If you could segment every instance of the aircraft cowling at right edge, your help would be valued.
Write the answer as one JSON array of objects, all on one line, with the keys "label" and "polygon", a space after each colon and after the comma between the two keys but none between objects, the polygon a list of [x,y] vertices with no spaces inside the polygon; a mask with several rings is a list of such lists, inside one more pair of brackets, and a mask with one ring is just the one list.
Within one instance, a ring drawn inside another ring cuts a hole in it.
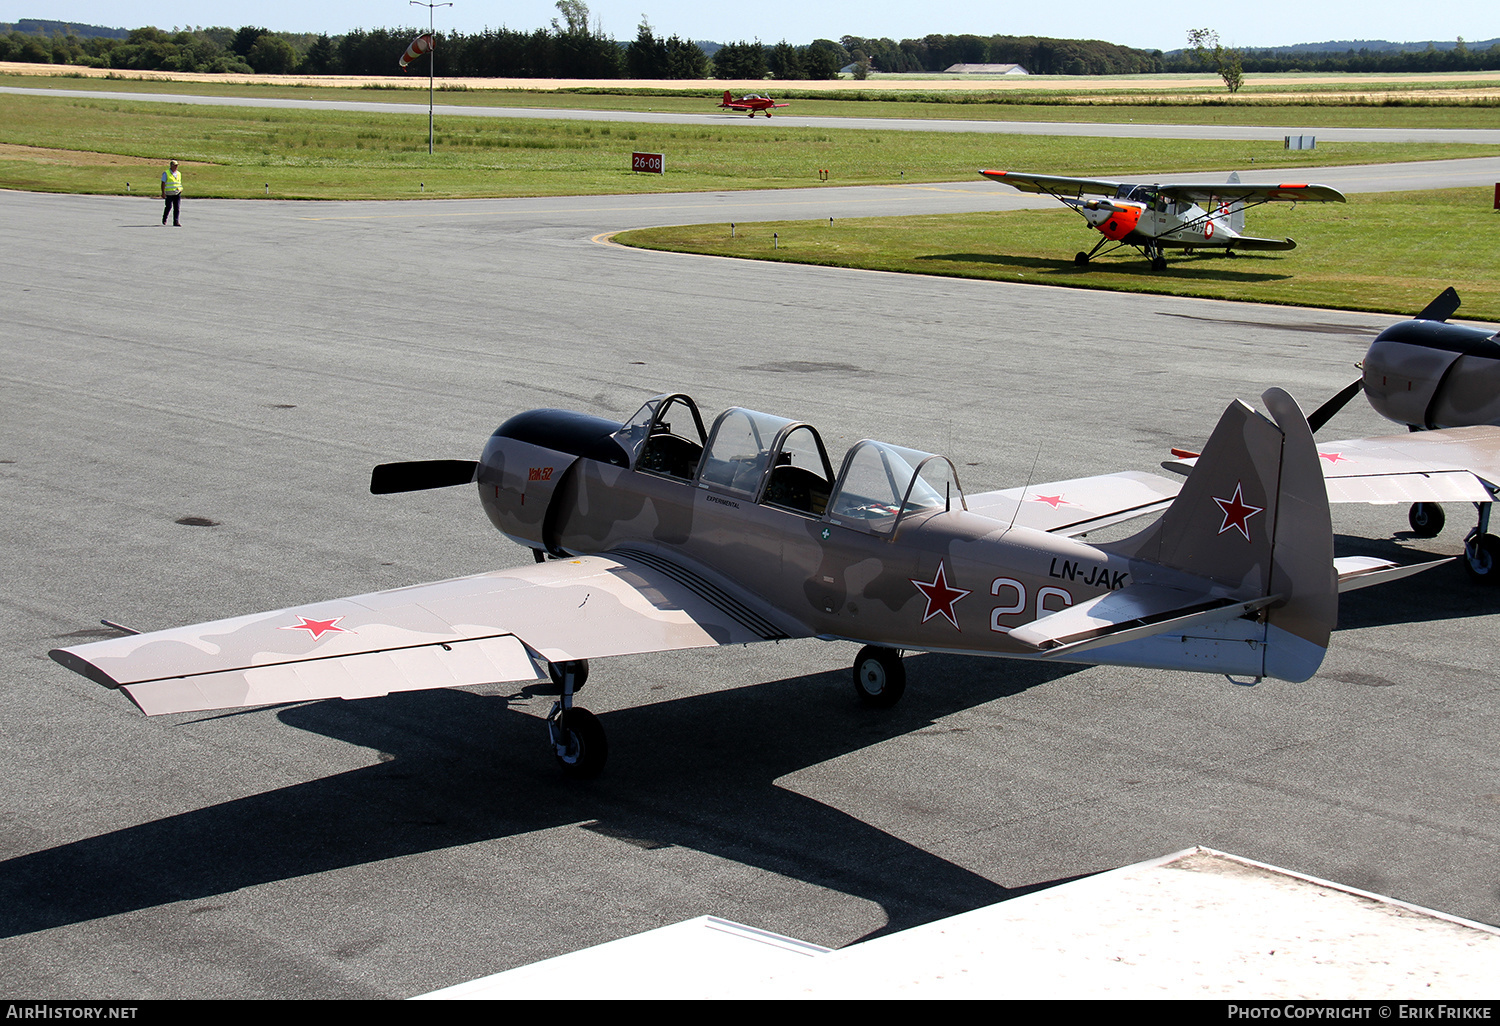
[{"label": "aircraft cowling at right edge", "polygon": [[[1318,443],[1330,502],[1411,503],[1408,520],[1413,533],[1420,538],[1436,537],[1446,524],[1442,502],[1470,502],[1477,508],[1476,526],[1466,535],[1464,565],[1473,581],[1500,585],[1500,539],[1490,532],[1490,514],[1500,489],[1500,331],[1447,323],[1461,303],[1456,290],[1449,287],[1414,318],[1386,327],[1373,341],[1360,365],[1361,376],[1306,418],[1315,433],[1362,391],[1378,414],[1408,428],[1405,434]],[[1162,467],[1180,472],[1193,463],[1190,451],[1174,450],[1174,458]]]}]

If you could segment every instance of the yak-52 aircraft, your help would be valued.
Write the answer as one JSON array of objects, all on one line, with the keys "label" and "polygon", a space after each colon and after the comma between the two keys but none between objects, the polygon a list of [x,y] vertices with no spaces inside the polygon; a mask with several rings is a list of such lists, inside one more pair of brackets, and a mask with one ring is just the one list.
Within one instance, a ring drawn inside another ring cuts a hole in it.
[{"label": "yak-52 aircraft", "polygon": [[[1274,388],[1263,396],[1270,418],[1237,401],[1227,408],[1187,481],[1127,472],[966,497],[948,458],[869,439],[853,445],[836,473],[813,425],[742,408],[727,409],[706,432],[698,406],[684,393],[653,397],[625,424],[553,408],[518,414],[496,429],[479,459],[387,464],[374,469],[370,490],[380,494],[471,483],[493,525],[538,556],[534,565],[55,650],[53,659],[105,686],[122,690],[148,715],[553,677],[562,692],[547,721],[551,745],[565,773],[589,777],[602,767],[608,745],[598,719],[573,702],[591,658],[806,637],[857,642],[854,689],[871,706],[891,706],[904,690],[903,650],[1178,669],[1303,681],[1319,668],[1337,617],[1337,592],[1417,570],[1371,560],[1335,564],[1328,506],[1311,432],[1291,396]],[[1090,545],[1081,533],[1165,508],[1155,523],[1124,541]]]},{"label": "yak-52 aircraft", "polygon": [[771,109],[790,106],[787,102],[778,103],[766,96],[755,94],[748,94],[738,99],[733,98],[731,92],[726,90],[723,94],[722,100],[719,107],[741,112],[748,112],[748,116],[753,118],[757,112],[764,112],[767,118],[771,117]]},{"label": "yak-52 aircraft", "polygon": [[1153,271],[1166,269],[1164,248],[1180,248],[1190,253],[1198,249],[1223,249],[1228,257],[1240,251],[1295,249],[1294,240],[1260,238],[1244,235],[1244,209],[1270,202],[1345,202],[1345,196],[1331,187],[1314,184],[1241,184],[1235,172],[1225,184],[1180,183],[1134,184],[1111,181],[982,169],[979,174],[1026,192],[1050,195],[1080,214],[1089,225],[1103,236],[1091,250],[1077,252],[1074,262],[1085,267],[1107,244],[1138,249],[1149,261]]},{"label": "yak-52 aircraft", "polygon": [[1465,539],[1466,566],[1474,580],[1500,584],[1500,539],[1488,532],[1494,498],[1500,494],[1500,331],[1446,323],[1461,305],[1458,293],[1450,286],[1414,317],[1386,328],[1374,339],[1360,365],[1361,375],[1308,418],[1316,432],[1361,391],[1378,414],[1407,427],[1409,434],[1334,443],[1321,447],[1338,453],[1336,459],[1325,455],[1331,501],[1375,501],[1336,498],[1349,487],[1345,480],[1370,477],[1378,467],[1404,462],[1408,468],[1398,501],[1411,501],[1409,524],[1417,537],[1436,537],[1446,523],[1441,501],[1467,501],[1476,504],[1478,522]]}]

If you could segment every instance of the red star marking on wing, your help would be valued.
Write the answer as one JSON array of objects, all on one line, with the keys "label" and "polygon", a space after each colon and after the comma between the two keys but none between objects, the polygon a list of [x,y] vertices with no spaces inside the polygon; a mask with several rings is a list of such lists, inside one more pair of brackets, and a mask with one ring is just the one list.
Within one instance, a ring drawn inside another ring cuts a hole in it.
[{"label": "red star marking on wing", "polygon": [[1037,495],[1032,496],[1032,501],[1042,502],[1050,505],[1055,509],[1062,505],[1076,505],[1066,500],[1061,494],[1053,496]]},{"label": "red star marking on wing", "polygon": [[1224,520],[1218,532],[1221,535],[1232,528],[1238,530],[1247,541],[1251,540],[1248,525],[1249,518],[1259,513],[1263,512],[1264,508],[1251,506],[1243,501],[1241,483],[1237,482],[1233,497],[1228,499],[1212,497],[1224,513]]},{"label": "red star marking on wing", "polygon": [[1331,464],[1335,464],[1339,462],[1353,462],[1338,452],[1328,452],[1330,453],[1319,452],[1319,457],[1323,459],[1328,460]]},{"label": "red star marking on wing", "polygon": [[317,620],[298,615],[302,623],[290,625],[284,625],[278,628],[285,630],[305,630],[309,632],[314,640],[323,634],[329,632],[353,632],[336,625],[343,617],[336,617],[325,620]]},{"label": "red star marking on wing", "polygon": [[908,579],[922,593],[926,600],[926,608],[922,622],[924,623],[940,614],[947,618],[957,630],[959,627],[953,607],[956,602],[971,593],[971,591],[950,587],[947,582],[944,562],[940,560],[939,566],[932,582],[924,582],[914,579]]}]

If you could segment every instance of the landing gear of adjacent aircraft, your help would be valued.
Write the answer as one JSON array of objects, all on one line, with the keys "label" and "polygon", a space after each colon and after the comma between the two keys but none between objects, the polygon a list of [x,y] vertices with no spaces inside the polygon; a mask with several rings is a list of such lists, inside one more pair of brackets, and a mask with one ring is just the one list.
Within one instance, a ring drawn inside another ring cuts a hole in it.
[{"label": "landing gear of adjacent aircraft", "polygon": [[866,646],[859,651],[853,666],[853,681],[855,690],[864,705],[875,708],[888,708],[896,704],[904,692],[906,681],[904,665],[897,650],[875,646]]},{"label": "landing gear of adjacent aircraft", "polygon": [[565,775],[574,779],[591,779],[602,771],[608,756],[607,736],[597,717],[585,709],[573,706],[573,696],[588,677],[588,664],[585,659],[549,663],[549,676],[561,688],[561,697],[554,705],[547,719],[549,739],[560,767]]},{"label": "landing gear of adjacent aircraft", "polygon": [[585,709],[576,707],[563,712],[559,709],[548,720],[548,728],[557,761],[564,774],[573,779],[592,779],[602,771],[608,755],[607,737],[597,717]]},{"label": "landing gear of adjacent aircraft", "polygon": [[1442,530],[1445,524],[1445,514],[1442,506],[1436,503],[1414,503],[1410,508],[1408,518],[1410,526],[1415,536],[1421,538],[1435,538]]}]

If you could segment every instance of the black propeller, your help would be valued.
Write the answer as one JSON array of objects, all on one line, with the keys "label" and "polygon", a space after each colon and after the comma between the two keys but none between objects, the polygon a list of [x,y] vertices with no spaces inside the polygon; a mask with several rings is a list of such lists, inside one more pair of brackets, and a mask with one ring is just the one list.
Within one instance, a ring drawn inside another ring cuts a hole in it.
[{"label": "black propeller", "polygon": [[1357,395],[1362,391],[1363,383],[1363,377],[1345,387],[1308,417],[1308,424],[1311,431],[1315,434],[1322,427]]},{"label": "black propeller", "polygon": [[1422,311],[1416,315],[1414,319],[1444,322],[1460,307],[1460,297],[1454,288],[1450,286],[1441,293]]},{"label": "black propeller", "polygon": [[478,463],[472,460],[432,460],[384,464],[373,467],[370,490],[373,494],[385,494],[469,484],[475,480]]}]

